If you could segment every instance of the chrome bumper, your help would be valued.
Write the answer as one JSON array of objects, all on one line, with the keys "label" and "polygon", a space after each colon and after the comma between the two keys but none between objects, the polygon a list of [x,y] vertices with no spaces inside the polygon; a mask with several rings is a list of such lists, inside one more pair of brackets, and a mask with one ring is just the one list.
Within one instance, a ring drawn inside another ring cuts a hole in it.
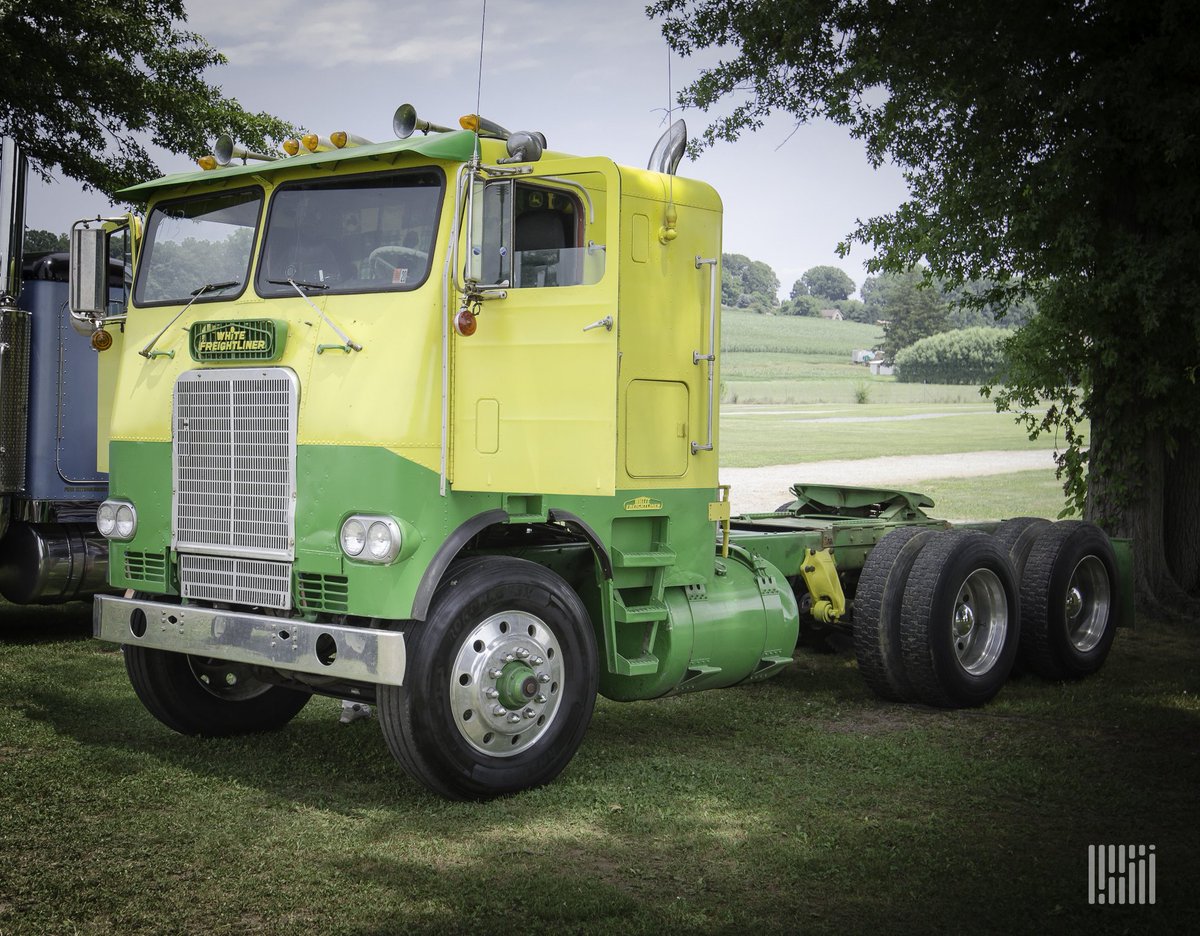
[{"label": "chrome bumper", "polygon": [[402,632],[312,623],[277,617],[100,595],[95,598],[93,610],[93,633],[96,638],[111,642],[152,648],[282,670],[378,684],[403,685],[407,656]]}]

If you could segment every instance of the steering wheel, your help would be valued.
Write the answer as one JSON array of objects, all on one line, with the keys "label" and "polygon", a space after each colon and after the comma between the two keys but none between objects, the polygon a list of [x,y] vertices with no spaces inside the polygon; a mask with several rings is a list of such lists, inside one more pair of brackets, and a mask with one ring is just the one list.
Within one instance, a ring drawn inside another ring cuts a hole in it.
[{"label": "steering wheel", "polygon": [[428,261],[428,253],[414,248],[398,245],[384,245],[373,250],[368,257],[368,266],[374,278],[391,279],[396,270],[405,267],[417,268],[417,271],[423,271]]}]

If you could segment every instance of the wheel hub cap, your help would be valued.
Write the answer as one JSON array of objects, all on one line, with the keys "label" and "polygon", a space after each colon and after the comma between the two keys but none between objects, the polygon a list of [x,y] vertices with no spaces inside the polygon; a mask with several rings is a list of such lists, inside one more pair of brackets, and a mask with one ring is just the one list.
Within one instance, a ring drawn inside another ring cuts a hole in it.
[{"label": "wheel hub cap", "polygon": [[540,617],[521,611],[505,611],[489,616],[466,634],[456,655],[450,675],[449,700],[455,723],[466,742],[479,752],[498,757],[508,757],[527,749],[545,735],[559,710],[563,687],[562,651],[555,635]]},{"label": "wheel hub cap", "polygon": [[971,573],[963,584],[956,601],[951,632],[954,654],[965,671],[974,676],[981,676],[991,671],[999,659],[1005,643],[1008,621],[1008,602],[1002,583],[994,571],[982,567]]},{"label": "wheel hub cap", "polygon": [[1087,555],[1078,563],[1072,573],[1064,604],[1068,637],[1072,644],[1078,651],[1086,653],[1098,645],[1110,625],[1111,615],[1111,588],[1107,569],[1101,559],[1094,555]]}]

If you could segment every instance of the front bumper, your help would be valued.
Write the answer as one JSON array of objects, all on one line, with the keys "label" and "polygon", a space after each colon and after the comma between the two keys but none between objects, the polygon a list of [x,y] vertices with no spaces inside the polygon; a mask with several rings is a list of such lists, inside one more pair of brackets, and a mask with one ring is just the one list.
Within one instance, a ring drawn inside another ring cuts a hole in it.
[{"label": "front bumper", "polygon": [[278,617],[102,595],[95,597],[93,611],[93,635],[99,639],[121,644],[141,646],[286,671],[318,675],[343,680],[402,686],[406,667],[405,635],[396,631],[313,623]]}]

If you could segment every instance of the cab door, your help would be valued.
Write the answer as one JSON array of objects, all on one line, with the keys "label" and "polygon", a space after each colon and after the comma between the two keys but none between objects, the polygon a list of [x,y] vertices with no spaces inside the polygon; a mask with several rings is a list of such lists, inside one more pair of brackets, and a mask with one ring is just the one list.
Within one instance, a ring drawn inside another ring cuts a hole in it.
[{"label": "cab door", "polygon": [[619,177],[612,162],[598,159],[569,159],[536,164],[531,174],[490,179],[477,188],[465,239],[465,256],[471,257],[473,277],[491,296],[503,291],[504,298],[487,298],[478,305],[477,331],[467,337],[451,333],[451,453],[449,477],[454,490],[579,495],[613,495],[616,481],[617,336]]}]

